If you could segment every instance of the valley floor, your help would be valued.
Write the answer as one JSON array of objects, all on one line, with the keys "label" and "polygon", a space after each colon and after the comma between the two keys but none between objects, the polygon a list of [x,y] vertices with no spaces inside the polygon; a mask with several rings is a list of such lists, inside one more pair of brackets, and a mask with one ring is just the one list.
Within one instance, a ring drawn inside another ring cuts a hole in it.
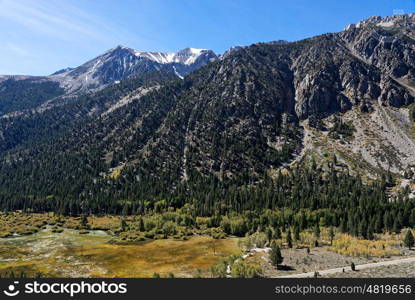
[{"label": "valley floor", "polygon": [[[293,248],[289,248],[285,242],[286,233],[277,241],[281,246],[284,260],[280,269],[271,266],[265,233],[258,232],[244,238],[220,235],[212,228],[194,227],[181,228],[166,235],[166,230],[139,231],[140,223],[135,217],[104,216],[100,217],[64,217],[51,214],[33,214],[14,212],[0,215],[0,277],[100,277],[184,277],[237,277],[240,273],[235,273],[233,269],[254,266],[258,272],[254,276],[273,278],[284,277],[313,277],[315,272],[319,272],[319,277],[414,277],[415,251],[407,249],[402,243],[405,232],[377,234],[374,240],[365,240],[337,232],[331,243],[328,228],[322,227],[317,246],[315,244],[317,240],[312,230],[306,230],[300,233],[299,241],[293,241]],[[350,271],[351,262],[355,264],[357,271]],[[212,267],[222,271],[214,274]]]},{"label": "valley floor", "polygon": [[108,243],[112,237],[103,231],[92,231],[85,234],[81,234],[75,230],[67,229],[59,233],[54,233],[49,227],[31,235],[0,239],[0,272],[6,276],[19,276],[22,272],[30,277],[40,276],[45,277],[97,277],[101,278],[114,277],[152,277],[155,272],[163,277],[173,274],[178,277],[208,276],[209,267],[225,256],[240,253],[237,244],[237,239],[233,238],[217,240],[207,236],[196,236],[184,241],[169,239],[137,242],[132,244],[120,244]]}]

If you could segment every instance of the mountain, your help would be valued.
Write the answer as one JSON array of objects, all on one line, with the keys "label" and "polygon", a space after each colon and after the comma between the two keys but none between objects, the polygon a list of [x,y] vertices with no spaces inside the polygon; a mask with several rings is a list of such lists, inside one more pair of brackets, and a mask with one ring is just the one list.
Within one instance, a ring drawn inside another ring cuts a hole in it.
[{"label": "mountain", "polygon": [[[188,49],[169,55],[139,52],[123,47],[118,47],[76,69],[54,76],[68,89],[83,89],[83,83],[106,87],[97,92],[76,98],[50,109],[0,120],[0,197],[7,208],[21,208],[28,201],[33,205],[55,199],[50,205],[75,205],[96,210],[104,206],[116,210],[126,201],[142,206],[151,200],[158,201],[169,199],[178,205],[195,199],[194,190],[201,191],[211,208],[231,191],[234,198],[217,206],[220,211],[246,197],[241,193],[290,171],[299,176],[301,170],[311,165],[313,170],[323,170],[318,178],[310,179],[308,184],[323,182],[327,177],[334,183],[337,179],[332,170],[339,170],[350,176],[363,176],[365,183],[378,182],[378,186],[390,185],[389,195],[405,190],[404,197],[415,197],[415,179],[411,171],[415,165],[415,77],[415,39],[414,14],[384,18],[371,18],[342,32],[326,34],[295,42],[259,43],[232,51],[218,60],[209,51]],[[204,65],[200,69],[191,72],[191,67]],[[119,80],[118,84],[106,85]]]},{"label": "mountain", "polygon": [[55,72],[48,76],[0,76],[0,117],[5,114],[9,116],[19,115],[34,109],[42,110],[53,105],[59,104],[64,99],[70,99],[84,93],[94,92],[132,76],[155,72],[169,72],[181,78],[211,62],[219,59],[213,51],[204,49],[186,48],[175,53],[143,52],[122,46],[118,46],[76,68],[69,67]]},{"label": "mountain", "polygon": [[236,51],[238,51],[244,48],[244,46],[234,46],[232,47],[227,50],[221,55],[220,54],[220,59],[224,59],[225,58],[231,54]]},{"label": "mountain", "polygon": [[55,75],[59,75],[60,74],[65,73],[74,69],[75,68],[69,67],[62,69],[55,72],[51,74],[51,76]]},{"label": "mountain", "polygon": [[71,92],[88,89],[95,89],[119,81],[132,75],[137,75],[148,72],[165,71],[171,72],[182,78],[201,67],[209,63],[218,59],[216,55],[213,51],[204,49],[186,48],[175,53],[145,52],[139,51],[123,46],[118,46],[76,68],[67,70],[63,72],[59,71],[53,74],[49,77],[51,80],[59,82],[62,87]]}]

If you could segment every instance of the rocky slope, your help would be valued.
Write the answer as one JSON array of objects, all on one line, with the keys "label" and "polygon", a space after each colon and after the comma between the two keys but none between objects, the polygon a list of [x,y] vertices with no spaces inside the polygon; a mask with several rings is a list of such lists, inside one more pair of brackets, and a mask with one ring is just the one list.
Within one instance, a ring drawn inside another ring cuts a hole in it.
[{"label": "rocky slope", "polygon": [[[340,33],[328,34],[292,43],[261,43],[231,51],[220,60],[206,65],[182,79],[177,78],[208,61],[217,60],[209,52],[188,50],[172,55],[143,54],[124,47],[118,47],[78,68],[54,76],[58,78],[69,78],[67,89],[78,88],[78,83],[104,84],[127,77],[131,74],[163,70],[176,75],[177,80],[151,80],[144,85],[131,83],[133,87],[125,92],[116,92],[117,85],[112,86],[111,97],[106,95],[109,90],[103,90],[98,98],[75,100],[60,107],[59,114],[71,111],[78,122],[57,122],[57,118],[46,119],[41,112],[9,122],[0,120],[0,138],[4,146],[0,155],[0,185],[7,194],[19,189],[24,194],[44,195],[65,187],[67,194],[86,198],[104,190],[114,195],[122,190],[141,191],[154,187],[154,183],[166,190],[180,188],[181,183],[199,181],[203,178],[214,178],[220,181],[232,181],[236,185],[251,185],[292,165],[313,160],[320,163],[337,157],[336,167],[375,178],[389,171],[399,176],[415,162],[414,125],[414,68],[415,42],[413,38],[413,15],[385,18],[371,18]],[[33,139],[50,128],[56,131],[56,137]],[[94,103],[77,114],[73,107],[84,107],[86,103]],[[12,131],[26,138],[10,140]]]}]

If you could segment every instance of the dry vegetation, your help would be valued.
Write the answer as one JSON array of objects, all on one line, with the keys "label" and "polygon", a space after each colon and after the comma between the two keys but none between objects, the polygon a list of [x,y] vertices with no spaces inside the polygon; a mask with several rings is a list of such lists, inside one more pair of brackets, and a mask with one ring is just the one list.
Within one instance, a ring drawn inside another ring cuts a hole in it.
[{"label": "dry vegetation", "polygon": [[[301,232],[299,241],[293,240],[293,248],[287,248],[286,236],[285,232],[277,242],[282,248],[282,254],[284,258],[283,265],[279,270],[270,264],[269,253],[259,252],[249,256],[245,261],[262,266],[264,277],[277,277],[292,274],[316,271],[340,267],[348,267],[351,263],[360,264],[373,263],[387,260],[398,259],[404,256],[413,256],[415,252],[403,246],[403,239],[407,230],[403,230],[400,234],[391,233],[379,234],[375,235],[375,240],[366,240],[350,236],[346,234],[336,233],[332,243],[330,241],[329,228],[321,228],[320,238],[317,238],[311,230]],[[262,248],[266,243],[266,236],[263,234],[256,234],[240,241],[241,247],[245,250],[255,245]],[[314,246],[317,239],[319,247]],[[401,269],[408,270],[403,265]]]},{"label": "dry vegetation", "polygon": [[[33,277],[39,276],[54,277],[150,277],[156,272],[162,277],[166,277],[172,274],[177,277],[190,277],[197,276],[210,277],[210,267],[223,258],[240,252],[237,238],[219,239],[210,237],[216,233],[208,230],[201,225],[196,229],[188,230],[181,226],[172,227],[168,226],[157,227],[158,216],[148,216],[143,219],[145,232],[139,231],[139,223],[136,217],[129,217],[121,218],[116,216],[88,217],[86,226],[82,221],[82,217],[62,217],[51,214],[27,214],[20,212],[14,212],[0,215],[0,225],[3,237],[0,241],[0,277],[15,276],[23,275]],[[122,232],[120,220],[125,220],[125,227]],[[203,235],[207,231],[210,235]],[[201,224],[204,220],[198,220]]]},{"label": "dry vegetation", "polygon": [[[257,233],[242,239],[227,237],[219,229],[207,227],[207,218],[197,218],[194,227],[181,226],[165,220],[166,216],[152,215],[142,217],[96,216],[88,217],[86,224],[82,217],[63,217],[50,214],[28,214],[21,212],[14,212],[0,215],[0,260],[0,276],[5,272],[27,272],[33,276],[38,273],[48,276],[75,277],[79,276],[118,277],[151,277],[154,272],[165,278],[171,273],[178,277],[231,277],[276,277],[294,273],[300,273],[337,267],[348,266],[352,262],[359,264],[389,259],[404,255],[413,255],[413,252],[403,247],[402,242],[405,233],[376,235],[374,240],[363,240],[346,234],[336,233],[331,243],[329,228],[320,227],[319,238],[312,229],[301,232],[299,241],[295,240],[292,227],[293,248],[289,249],[287,243],[287,233],[283,232],[277,242],[283,249],[284,267],[281,271],[270,265],[268,254],[264,252],[254,254],[242,260],[243,251],[248,252],[253,248],[266,248],[269,244],[266,233]],[[235,265],[230,274],[226,273],[227,264]],[[240,255],[234,257],[229,264],[229,255]],[[212,265],[216,268],[213,273]]]},{"label": "dry vegetation", "polygon": [[329,250],[343,255],[355,257],[386,257],[402,255],[402,238],[398,239],[388,239],[384,237],[378,240],[365,240],[356,238],[346,234],[342,234],[337,239],[333,241],[333,245],[327,248]]}]

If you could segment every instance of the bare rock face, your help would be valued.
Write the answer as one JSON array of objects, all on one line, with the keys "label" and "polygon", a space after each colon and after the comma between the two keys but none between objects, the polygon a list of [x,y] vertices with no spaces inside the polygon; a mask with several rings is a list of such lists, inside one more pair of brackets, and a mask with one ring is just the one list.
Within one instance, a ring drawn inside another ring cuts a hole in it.
[{"label": "bare rock face", "polygon": [[350,50],[367,62],[379,68],[387,74],[397,78],[405,78],[412,81],[415,75],[414,71],[415,63],[414,59],[415,35],[415,15],[410,15],[401,15],[384,18],[376,17],[371,18],[358,24],[355,28],[351,28],[339,34],[342,39],[346,42]]}]

